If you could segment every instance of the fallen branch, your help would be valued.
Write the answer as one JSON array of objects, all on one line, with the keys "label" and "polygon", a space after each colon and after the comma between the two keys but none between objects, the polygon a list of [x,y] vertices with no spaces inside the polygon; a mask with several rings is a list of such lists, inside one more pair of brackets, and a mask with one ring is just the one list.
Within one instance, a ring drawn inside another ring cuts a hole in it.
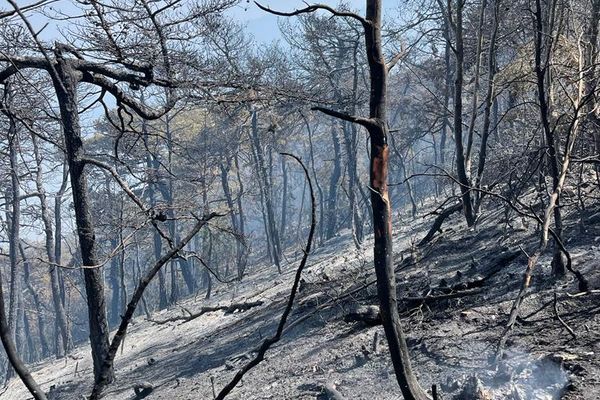
[{"label": "fallen branch", "polygon": [[[360,292],[375,284],[376,280],[374,279],[351,289],[337,297],[321,304],[313,310],[295,320],[284,329],[284,333],[288,332],[292,328],[307,320],[317,313],[333,306],[339,302]],[[493,276],[498,272],[508,263],[518,257],[520,251],[514,251],[506,250],[501,253],[490,261],[491,266],[487,269],[482,281],[481,285],[476,285],[479,289],[485,281]],[[482,288],[476,291],[457,291],[437,296],[419,297],[411,297],[400,298],[398,302],[408,301],[412,300],[414,302],[423,301],[427,303],[435,301],[473,295],[483,292]],[[395,269],[396,273],[416,264],[415,260],[409,264],[403,264]]]},{"label": "fallen branch", "polygon": [[576,298],[581,297],[586,295],[599,294],[600,294],[600,289],[592,289],[594,290],[582,291],[574,294],[568,293],[566,293],[566,296],[570,298]]},{"label": "fallen branch", "polygon": [[240,381],[246,373],[260,363],[264,358],[265,354],[271,346],[280,340],[288,317],[291,311],[297,292],[302,272],[306,265],[312,244],[316,224],[315,203],[315,199],[313,187],[308,170],[299,158],[289,153],[280,153],[291,157],[299,163],[303,169],[308,183],[311,201],[311,225],[303,257],[296,272],[294,281],[288,301],[277,328],[275,335],[265,340],[260,347],[255,357],[236,373],[234,377],[221,391],[214,400],[223,400],[235,387]]},{"label": "fallen branch", "polygon": [[528,258],[528,262],[521,287],[513,303],[508,321],[498,343],[496,351],[496,361],[500,360],[509,335],[513,328],[517,320],[521,305],[524,299],[531,282],[531,276],[539,258],[546,248],[546,243],[542,243],[536,252]]},{"label": "fallen branch", "polygon": [[554,296],[553,308],[556,317],[561,324],[569,333],[575,340],[577,337],[575,333],[572,328],[568,326],[564,320],[560,317],[558,310],[558,300],[556,292],[555,291]]},{"label": "fallen branch", "polygon": [[[548,242],[547,238],[542,241],[535,252],[528,257],[527,267],[524,274],[520,290],[512,305],[509,319],[499,340],[496,351],[496,360],[500,359],[508,338],[518,318],[520,308],[526,296],[528,288],[530,287],[533,271],[538,262],[540,256],[545,252]],[[582,293],[586,293],[583,290]]]},{"label": "fallen branch", "polygon": [[404,302],[411,304],[428,304],[433,302],[464,297],[471,296],[479,294],[483,292],[483,288],[477,288],[445,294],[437,295],[432,295],[420,297],[408,297],[400,298],[399,301]]},{"label": "fallen branch", "polygon": [[[329,308],[333,306],[339,302],[349,297],[351,297],[377,283],[375,278],[358,286],[350,289],[345,293],[340,295],[339,296],[321,304],[311,311],[303,316],[298,318],[286,326],[283,333],[286,333],[293,328],[303,322],[307,320],[314,315],[319,312]],[[406,264],[402,264],[398,265],[395,269],[395,273],[417,264],[416,261]],[[258,352],[258,349],[254,350]]]},{"label": "fallen branch", "polygon": [[[503,195],[479,188],[463,185],[455,178],[444,169],[438,166],[433,166],[444,172],[446,176],[462,187],[481,193],[483,195],[487,195],[499,199],[504,202],[513,210],[518,214],[524,217],[532,219],[538,222],[543,227],[542,232],[542,241],[548,242],[548,235],[552,236],[555,243],[567,259],[567,263],[565,267],[578,279],[580,292],[585,292],[590,290],[589,283],[580,271],[573,269],[571,256],[558,234],[549,226],[551,213],[556,205],[550,204],[547,207],[543,218],[535,214],[530,214],[520,209],[511,201]],[[556,201],[555,192],[551,197],[551,203]],[[517,198],[516,200],[522,207],[523,205]],[[544,244],[544,250],[548,244]]]},{"label": "fallen branch", "polygon": [[178,316],[165,319],[161,320],[154,320],[152,319],[149,321],[160,325],[169,323],[174,322],[183,321],[184,324],[198,318],[203,315],[210,312],[223,311],[227,314],[231,314],[237,311],[242,312],[246,311],[254,307],[260,306],[265,303],[262,301],[253,301],[255,302],[235,303],[228,306],[223,305],[211,306],[202,307],[199,312],[193,313],[187,313],[190,315],[184,316]]},{"label": "fallen branch", "polygon": [[[476,295],[483,292],[483,288],[478,288],[437,295],[431,295],[420,297],[406,297],[398,299],[398,303],[405,303],[405,306],[398,306],[399,312],[402,312],[419,305],[434,303],[440,301],[465,297]],[[362,322],[369,326],[376,326],[382,323],[381,317],[379,313],[379,307],[370,305],[372,306],[359,306],[345,315],[343,318],[345,322]]]},{"label": "fallen branch", "polygon": [[462,204],[458,203],[448,208],[440,213],[436,218],[432,226],[424,238],[419,242],[417,246],[421,247],[430,242],[438,231],[439,231],[444,221],[451,215],[456,212],[460,211],[462,208]]}]

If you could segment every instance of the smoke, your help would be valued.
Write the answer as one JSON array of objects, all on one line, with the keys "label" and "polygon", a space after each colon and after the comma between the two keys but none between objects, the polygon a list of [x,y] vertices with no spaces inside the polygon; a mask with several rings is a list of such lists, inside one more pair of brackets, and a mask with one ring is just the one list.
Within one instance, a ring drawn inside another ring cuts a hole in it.
[{"label": "smoke", "polygon": [[569,381],[569,377],[562,365],[563,358],[559,355],[552,355],[540,357],[535,357],[529,354],[521,352],[509,351],[502,360],[487,369],[482,370],[475,376],[466,377],[454,387],[460,388],[460,393],[452,398],[456,400],[471,400],[475,399],[496,400],[559,400]]},{"label": "smoke", "polygon": [[[498,398],[508,398],[528,400],[548,400],[559,399],[564,388],[567,384],[569,380],[568,375],[561,365],[555,357],[547,356],[536,358],[528,354],[511,352],[507,354],[507,358],[501,361],[498,366],[497,371],[500,372],[502,367],[504,376],[508,378],[501,387],[510,386],[510,393],[506,393],[506,388],[503,390],[507,397],[495,397]],[[497,372],[496,379],[500,377]]]}]

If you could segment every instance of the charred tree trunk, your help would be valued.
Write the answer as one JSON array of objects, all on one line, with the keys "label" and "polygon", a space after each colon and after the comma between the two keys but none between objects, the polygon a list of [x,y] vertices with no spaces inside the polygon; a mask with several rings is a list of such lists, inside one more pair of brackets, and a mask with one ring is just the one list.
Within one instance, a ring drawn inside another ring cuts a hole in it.
[{"label": "charred tree trunk", "polygon": [[136,311],[138,304],[142,298],[145,291],[157,272],[162,268],[186,246],[194,237],[207,223],[211,219],[219,215],[217,214],[205,215],[203,219],[198,219],[194,226],[186,236],[179,242],[171,247],[156,263],[146,270],[138,282],[134,290],[131,298],[121,319],[121,322],[110,344],[109,349],[103,361],[100,373],[100,377],[95,382],[89,400],[96,400],[101,396],[104,389],[110,382],[113,369],[115,356],[125,337],[127,330]]},{"label": "charred tree trunk", "polygon": [[446,161],[446,145],[448,133],[448,129],[450,128],[450,114],[449,110],[452,87],[452,71],[451,54],[452,52],[450,44],[450,29],[447,19],[444,23],[444,35],[446,39],[444,54],[445,75],[444,79],[443,102],[443,116],[440,139],[439,150],[440,163],[444,168]]},{"label": "charred tree trunk", "polygon": [[333,164],[334,162],[333,170],[330,179],[328,193],[326,214],[327,212],[327,224],[325,236],[326,240],[332,238],[336,232],[337,224],[337,211],[336,207],[337,203],[339,181],[341,176],[341,150],[338,135],[336,130],[337,126],[337,123],[333,123],[331,129],[331,134],[334,153]]},{"label": "charred tree trunk", "polygon": [[280,238],[281,244],[285,247],[286,242],[285,237],[287,221],[288,205],[288,177],[286,161],[285,157],[281,157],[282,183],[282,192],[281,213],[279,234]]},{"label": "charred tree trunk", "polygon": [[[156,183],[158,179],[158,172],[159,164],[154,154],[149,150],[146,155],[146,166],[148,178],[148,195],[151,207],[154,209],[157,205],[156,196]],[[159,283],[159,304],[158,306],[159,310],[165,309],[168,304],[164,271],[160,270],[158,273]],[[153,234],[153,249],[155,261],[160,258],[162,250],[162,242],[159,232],[155,230]],[[142,132],[145,148],[150,149],[149,136],[147,123],[144,119],[142,122]]]},{"label": "charred tree trunk", "polygon": [[371,203],[373,215],[374,242],[374,264],[377,280],[378,295],[384,328],[396,377],[405,399],[410,400],[423,400],[429,398],[418,383],[412,369],[407,345],[398,311],[396,284],[393,257],[392,224],[391,206],[388,194],[388,172],[389,156],[388,131],[386,115],[387,99],[387,68],[382,49],[381,30],[382,0],[368,0],[366,10],[365,41],[370,73],[370,89],[369,110],[370,122],[367,127],[371,139],[370,158],[370,173]]},{"label": "charred tree trunk", "polygon": [[[42,181],[43,173],[42,161],[37,144],[37,137],[32,134],[31,136],[37,168],[36,171],[36,188],[40,202],[41,212],[41,217],[44,227],[45,249],[49,265],[48,271],[50,278],[52,302],[54,309],[57,327],[59,331],[62,344],[62,352],[65,356],[73,347],[73,343],[63,303],[61,298],[58,272],[56,264],[60,264],[61,252],[60,238],[61,232],[61,215],[62,196],[66,188],[67,180],[67,167],[65,166],[63,172],[63,180],[60,188],[55,198],[55,213],[54,220],[56,233],[53,233],[52,224],[52,219],[45,190]],[[59,356],[58,347],[56,352]]]},{"label": "charred tree trunk", "polygon": [[[49,216],[44,222],[46,234],[46,246],[47,256],[50,262],[49,272],[51,280],[52,298],[56,316],[56,324],[60,333],[60,337],[63,351],[63,355],[67,355],[70,350],[74,347],[73,341],[65,309],[64,288],[59,270],[56,265],[61,265],[62,261],[62,199],[68,183],[68,163],[65,161],[63,168],[63,180],[60,188],[55,197],[54,212],[54,249],[52,249],[52,233],[51,224]],[[42,216],[45,214],[42,209]],[[58,347],[56,350],[58,356]]]},{"label": "charred tree trunk", "polygon": [[471,177],[472,153],[472,149],[474,141],[475,124],[476,124],[478,114],[481,64],[483,49],[483,31],[485,19],[485,15],[487,4],[487,0],[483,0],[480,9],[477,33],[477,39],[476,52],[474,85],[472,97],[471,110],[471,116],[468,128],[465,164],[466,173],[469,178]]},{"label": "charred tree trunk", "polygon": [[[26,343],[23,347],[22,354],[27,356],[27,362],[32,363],[41,358],[41,357],[35,346],[33,338],[32,326],[31,326],[27,312],[23,311],[23,330],[25,334]],[[39,336],[42,337],[43,333]]]},{"label": "charred tree trunk", "polygon": [[[140,249],[139,244],[134,235],[135,251],[135,269],[137,273],[137,277],[134,279],[138,282],[142,275],[141,267],[140,254]],[[146,300],[145,293],[141,297],[142,307],[147,320],[151,320],[151,313],[148,305]]]},{"label": "charred tree trunk", "polygon": [[[28,260],[26,257],[22,243],[20,243],[19,246],[20,253],[23,260],[23,280],[28,291],[33,301],[37,316],[37,320],[41,352],[41,357],[47,357],[50,353],[50,348],[46,336],[47,333],[46,328],[46,322],[43,313],[39,294],[32,284],[30,276],[30,265]],[[25,329],[25,333],[29,339],[32,335],[29,329]],[[33,351],[36,350],[32,348],[29,350]]]},{"label": "charred tree trunk", "polygon": [[[556,194],[555,205],[552,211],[554,216],[554,230],[559,240],[562,240],[562,218],[560,208],[560,169],[557,151],[557,145],[554,131],[551,126],[550,117],[550,109],[548,89],[549,81],[549,61],[552,46],[549,42],[552,37],[552,33],[547,31],[548,24],[545,20],[541,0],[536,0],[535,19],[535,63],[534,67],[538,92],[538,97],[540,116],[544,137],[545,143],[547,147],[547,159],[549,167],[548,171],[552,180],[552,192]],[[564,276],[566,271],[565,264],[561,251],[558,245],[554,242],[554,255],[552,263],[552,272],[556,277]]]},{"label": "charred tree trunk", "polygon": [[[583,110],[586,116],[585,123],[591,131],[594,145],[595,154],[600,154],[600,115],[598,109],[598,102],[597,87],[600,83],[597,76],[598,45],[600,12],[600,0],[592,0],[590,14],[582,41],[584,62],[583,65],[584,96],[590,98]],[[595,167],[597,180],[600,176],[600,164],[596,162]]]},{"label": "charred tree trunk", "polygon": [[[120,319],[121,299],[121,290],[119,281],[120,275],[120,270],[119,259],[116,255],[112,255],[110,262],[110,268],[109,273],[111,296],[109,316],[109,324],[111,327],[117,325]],[[106,193],[108,200],[109,208],[107,212],[110,216],[112,224],[120,232],[109,232],[110,237],[109,241],[111,250],[119,247],[119,242],[118,238],[123,227],[119,226],[118,216],[115,215],[117,206],[115,197],[113,195],[110,185],[110,178],[107,174],[105,183],[106,189]]]},{"label": "charred tree trunk", "polygon": [[[259,189],[260,204],[260,208],[263,224],[266,242],[266,247],[269,259],[271,263],[275,263],[275,257],[273,253],[273,249],[271,233],[269,226],[265,204],[265,198],[264,200],[265,193],[263,187],[264,184],[262,178],[259,176],[257,180]],[[258,159],[256,150],[254,146],[255,145],[251,145],[251,151],[253,159],[254,165],[258,167]]]},{"label": "charred tree trunk", "polygon": [[[9,361],[13,369],[7,368],[6,377],[10,377],[14,371],[20,377],[24,384],[36,400],[46,400],[45,394],[31,375],[25,365],[16,344],[16,322],[19,288],[21,278],[18,272],[18,255],[20,244],[20,198],[19,189],[20,185],[17,167],[18,137],[16,122],[9,110],[4,108],[4,103],[1,111],[8,117],[9,123],[8,135],[11,187],[7,197],[10,201],[10,212],[7,211],[7,219],[9,231],[9,256],[11,271],[9,317],[7,318],[4,298],[2,277],[0,272],[0,338]],[[10,88],[5,89],[10,97]]]},{"label": "charred tree trunk", "polygon": [[[456,0],[456,21],[454,25],[454,29],[455,43],[454,47],[455,63],[454,98],[454,134],[456,150],[456,167],[458,180],[460,188],[464,213],[468,227],[475,225],[475,216],[473,210],[470,186],[471,186],[466,167],[465,151],[463,143],[463,99],[462,99],[464,79],[464,54],[463,31],[463,12],[464,2],[461,0]],[[448,10],[449,14],[452,11]]]},{"label": "charred tree trunk", "polygon": [[266,214],[266,223],[265,230],[268,234],[271,246],[271,253],[274,263],[281,274],[281,264],[280,260],[281,254],[281,246],[274,215],[274,211],[272,201],[272,193],[269,176],[265,163],[259,136],[257,116],[257,111],[252,111],[252,122],[251,137],[256,155],[258,172],[258,179],[261,180],[261,185],[259,185],[263,194],[262,199],[263,200]]},{"label": "charred tree trunk", "polygon": [[[96,243],[86,176],[84,172],[85,164],[83,160],[84,152],[79,120],[77,99],[77,85],[81,78],[80,73],[74,70],[62,56],[57,55],[57,70],[58,76],[53,77],[55,90],[57,95],[65,140],[65,145],[70,177],[77,230],[82,260],[85,267],[83,272],[88,306],[90,343],[92,351],[95,379],[100,379],[99,375],[102,363],[108,352],[109,344],[109,331],[106,310],[104,287],[104,281],[102,270],[98,265]],[[114,376],[112,369],[108,372],[110,382]]]},{"label": "charred tree trunk", "polygon": [[[358,167],[357,154],[358,129],[356,124],[347,124],[346,122],[344,132],[350,127],[349,137],[347,139],[349,178],[350,207],[352,214],[352,230],[356,248],[361,247],[364,237],[364,232],[363,223],[356,195],[356,187],[360,188],[360,183],[357,171]],[[359,65],[358,56],[360,41],[357,37],[353,51],[353,72],[352,95],[352,114],[356,114],[357,110],[359,73]]]},{"label": "charred tree trunk", "polygon": [[[111,327],[119,323],[121,306],[121,290],[119,281],[120,279],[120,270],[119,259],[115,256],[113,256],[110,261],[110,271],[109,275],[110,279],[110,286],[112,294],[111,299],[109,317],[109,322]],[[116,237],[109,241],[110,243],[111,249],[115,249],[120,244]]]},{"label": "charred tree trunk", "polygon": [[[223,191],[226,201],[229,213],[231,224],[231,228],[234,233],[239,232],[238,216],[235,211],[234,201],[232,197],[231,190],[229,183],[229,172],[231,168],[231,160],[225,156],[225,159],[222,159],[220,164],[221,176],[221,183]],[[240,243],[239,239],[236,243],[236,248],[238,252],[236,252],[236,261],[239,257],[239,248]],[[229,261],[226,266],[225,277],[229,276]],[[238,264],[238,277],[239,275],[239,262]]]},{"label": "charred tree trunk", "polygon": [[313,176],[314,181],[317,188],[319,209],[318,232],[319,242],[318,240],[319,245],[323,243],[324,237],[324,196],[323,191],[319,182],[316,170],[316,166],[315,162],[313,140],[313,131],[307,118],[303,116],[304,121],[308,131],[309,147],[309,151],[311,171]]},{"label": "charred tree trunk", "polygon": [[361,246],[363,239],[363,228],[356,197],[356,187],[358,182],[357,169],[357,151],[356,144],[357,130],[355,124],[344,123],[344,130],[343,128],[347,156],[348,160],[347,170],[348,176],[348,192],[350,219],[350,225],[354,242],[357,249]]},{"label": "charred tree trunk", "polygon": [[6,316],[4,298],[1,275],[0,276],[0,338],[1,340],[10,363],[27,388],[36,400],[48,400],[44,392],[33,378],[20,357],[11,334]]},{"label": "charred tree trunk", "polygon": [[411,181],[410,181],[408,172],[408,168],[406,158],[402,153],[400,149],[397,147],[395,139],[393,135],[389,135],[391,144],[395,154],[398,158],[398,162],[401,170],[402,171],[403,181],[405,183],[408,196],[411,203],[411,215],[413,219],[416,217],[418,209]]},{"label": "charred tree trunk", "polygon": [[[16,123],[11,114],[8,114],[9,123],[8,136],[9,157],[10,165],[10,188],[7,192],[6,198],[9,199],[10,206],[7,211],[6,219],[8,223],[9,233],[8,241],[9,245],[10,276],[9,289],[9,299],[8,330],[11,341],[17,345],[17,314],[19,299],[19,295],[21,291],[21,277],[19,265],[20,221],[21,210],[20,205],[20,184],[18,166],[18,147],[19,143]],[[13,376],[13,370],[9,369],[6,374],[7,379]]]},{"label": "charred tree trunk", "polygon": [[[213,246],[212,233],[208,229],[203,244],[204,251],[203,252],[203,257],[206,261],[208,265],[211,265],[212,254]],[[204,270],[205,275],[206,289],[205,299],[207,300],[211,298],[212,292],[212,276],[207,267]]]},{"label": "charred tree trunk", "polygon": [[239,190],[237,197],[237,201],[239,229],[239,237],[236,245],[237,251],[237,261],[238,279],[241,280],[244,274],[247,263],[248,253],[246,246],[245,233],[245,220],[243,208],[242,198],[244,191],[244,187],[242,179],[237,151],[234,156],[234,163]]},{"label": "charred tree trunk", "polygon": [[[500,17],[499,12],[499,8],[500,0],[491,0],[494,1],[492,21],[492,31],[489,43],[489,51],[487,63],[488,72],[487,73],[487,85],[484,112],[484,116],[479,153],[477,172],[475,180],[475,188],[481,189],[487,154],[488,140],[490,135],[491,115],[495,101],[495,90],[494,83],[496,71],[496,42]],[[476,199],[475,204],[475,208],[476,212],[480,208],[482,195],[478,191],[475,195]]]},{"label": "charred tree trunk", "polygon": [[[387,65],[383,53],[381,33],[382,0],[367,0],[366,18],[353,15],[363,24],[370,82],[369,118],[363,118],[320,107],[314,108],[329,115],[362,125],[368,130],[370,138],[370,184],[374,234],[374,264],[377,280],[378,295],[382,320],[396,377],[405,399],[410,400],[425,400],[429,397],[420,386],[412,370],[409,354],[398,311],[396,284],[393,257],[392,222],[391,207],[388,189],[388,174],[389,156],[388,131],[386,111],[387,103],[387,74],[394,63]],[[311,12],[315,9],[306,8],[304,12]]]},{"label": "charred tree trunk", "polygon": [[[158,307],[160,311],[161,310],[167,308],[168,304],[166,286],[166,281],[164,271],[159,271],[158,275],[159,293],[159,303]],[[153,235],[153,248],[155,261],[159,259],[162,252],[162,244],[160,235],[156,230]]]},{"label": "charred tree trunk", "polygon": [[[120,305],[120,312],[119,316],[123,315],[126,310],[127,300],[128,296],[127,291],[127,286],[125,280],[125,255],[126,244],[124,238],[124,228],[120,225],[119,234],[119,245],[122,250],[119,253],[119,277]],[[120,215],[119,219],[123,221],[124,204],[122,196],[120,199],[120,205],[119,209]]]},{"label": "charred tree trunk", "polygon": [[[243,212],[241,200],[243,189],[243,184],[240,178],[238,162],[236,154],[235,158],[235,167],[238,171],[237,172],[238,185],[240,185],[240,192],[237,197],[237,202],[234,200],[229,182],[229,173],[231,169],[231,159],[228,158],[220,164],[221,174],[221,182],[226,201],[230,212],[231,225],[234,232],[239,236],[236,241],[236,253],[237,273],[238,279],[242,278],[245,268],[246,261],[244,253],[244,229]],[[286,221],[283,218],[282,223]]]}]

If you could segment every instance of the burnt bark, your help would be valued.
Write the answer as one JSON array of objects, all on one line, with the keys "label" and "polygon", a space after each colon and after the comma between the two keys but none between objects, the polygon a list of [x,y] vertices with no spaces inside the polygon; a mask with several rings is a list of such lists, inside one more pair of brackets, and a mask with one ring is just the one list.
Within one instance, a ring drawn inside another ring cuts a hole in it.
[{"label": "burnt bark", "polygon": [[[495,3],[492,8],[493,12],[492,21],[492,32],[490,37],[487,64],[488,71],[487,74],[487,83],[484,112],[484,116],[479,153],[477,172],[475,180],[475,187],[481,190],[487,155],[488,142],[490,134],[491,116],[495,102],[495,88],[494,84],[496,71],[496,45],[499,23],[499,8],[500,0],[491,0]],[[480,192],[477,192],[475,206],[476,211],[479,209],[482,197]]]},{"label": "burnt bark", "polygon": [[[87,299],[89,322],[89,332],[95,379],[100,379],[100,372],[102,363],[108,352],[109,342],[108,338],[109,332],[106,309],[104,289],[104,280],[101,268],[98,265],[96,241],[91,210],[91,200],[88,193],[87,179],[84,170],[85,164],[83,160],[84,152],[77,103],[77,85],[81,78],[80,74],[72,68],[69,62],[58,55],[56,67],[57,76],[53,76],[54,86],[58,100],[65,141],[66,156],[69,167],[69,171],[77,229],[81,255],[84,268],[83,272]],[[110,383],[114,375],[111,367],[106,375]]]},{"label": "burnt bark", "polygon": [[[10,187],[7,191],[6,198],[9,199],[10,207],[7,207],[6,218],[8,223],[9,233],[8,241],[9,245],[10,278],[9,287],[9,298],[8,329],[11,341],[17,345],[17,312],[19,299],[19,295],[21,291],[21,275],[19,265],[20,221],[21,212],[20,201],[20,184],[17,158],[19,141],[17,128],[15,119],[7,112],[9,121],[8,138],[9,157],[10,167]],[[10,369],[7,372],[7,379],[12,376],[14,370]]]},{"label": "burnt bark", "polygon": [[[151,208],[155,209],[157,205],[156,196],[156,183],[158,179],[158,173],[159,163],[154,154],[149,150],[146,154],[146,166],[148,178],[148,195]],[[166,308],[168,304],[164,271],[160,270],[158,273],[159,283],[158,281],[159,291],[159,309],[162,309]],[[155,230],[153,234],[153,251],[155,260],[159,260],[162,250],[162,242],[159,232]],[[142,122],[142,132],[145,148],[150,149],[150,140],[147,123],[144,119]]]},{"label": "burnt bark", "polygon": [[349,203],[350,221],[353,239],[356,247],[359,248],[363,241],[363,228],[362,219],[359,212],[359,208],[357,203],[356,188],[360,183],[358,180],[357,167],[357,148],[356,144],[357,136],[357,128],[355,124],[350,124],[344,121],[344,139],[348,161],[347,169],[348,179],[348,195]]},{"label": "burnt bark", "polygon": [[483,0],[480,7],[477,35],[476,55],[474,77],[474,85],[471,103],[471,114],[467,134],[467,144],[465,162],[465,167],[468,177],[470,177],[472,160],[472,151],[474,140],[475,125],[477,120],[478,112],[479,93],[480,85],[480,73],[483,54],[483,33],[487,3],[487,0]]},{"label": "burnt bark", "polygon": [[[552,18],[552,13],[544,12],[541,0],[536,0],[534,17],[535,33],[535,62],[534,67],[536,78],[538,103],[545,144],[547,148],[547,160],[549,167],[548,172],[552,180],[552,192],[557,195],[552,210],[554,218],[554,231],[558,238],[562,241],[562,217],[560,209],[561,200],[560,195],[560,168],[557,150],[558,144],[556,140],[555,131],[551,125],[550,106],[548,88],[550,81],[549,60],[552,50],[552,33],[548,31],[548,22],[545,17]],[[558,244],[554,243],[554,254],[552,264],[552,272],[557,277],[565,276],[566,271],[565,264]]]},{"label": "burnt bark", "polygon": [[[464,2],[461,0],[456,0],[456,11],[454,27],[454,35],[455,43],[453,48],[455,59],[454,90],[454,127],[455,149],[456,150],[455,161],[458,180],[460,187],[463,209],[466,221],[468,226],[473,226],[475,223],[475,218],[470,187],[471,185],[468,175],[465,150],[463,143],[463,98],[464,72],[464,49],[463,26],[463,12]],[[451,13],[450,9],[447,13]]]},{"label": "burnt bark", "polygon": [[234,163],[239,190],[237,197],[238,220],[239,224],[238,228],[239,237],[236,245],[237,247],[237,261],[238,279],[241,280],[244,274],[247,263],[248,255],[248,251],[245,238],[245,220],[242,200],[242,196],[244,192],[244,187],[242,179],[237,151],[234,156]]},{"label": "burnt bark", "polygon": [[[63,278],[61,272],[57,266],[62,264],[62,200],[68,184],[68,165],[65,161],[63,168],[63,181],[59,191],[55,194],[54,219],[54,261],[55,265],[50,264],[49,271],[51,280],[52,294],[52,299],[56,314],[56,325],[61,334],[60,337],[64,356],[74,347],[72,336],[65,309],[65,295]],[[47,247],[49,261],[51,258],[51,249]],[[58,346],[56,351],[58,355]]]},{"label": "burnt bark", "polygon": [[[119,260],[116,256],[112,256],[110,263],[110,270],[109,274],[110,280],[110,288],[112,293],[110,305],[109,322],[111,327],[118,324],[119,320],[121,305],[121,293],[119,280],[120,274],[120,269]],[[116,249],[119,244],[117,238],[114,238],[109,241],[112,249]]]},{"label": "burnt bark", "polygon": [[[240,187],[240,191],[237,196],[237,200],[234,200],[229,180],[229,175],[232,165],[232,159],[227,158],[220,164],[221,174],[221,183],[227,204],[230,211],[230,218],[233,231],[237,234],[236,247],[236,253],[237,273],[238,279],[241,279],[244,273],[246,262],[244,232],[244,218],[242,204],[243,183],[240,176],[237,154],[234,157],[234,165],[236,169],[237,180]],[[285,213],[282,212],[282,227],[285,223]],[[284,199],[286,195],[284,190]]]},{"label": "burnt bark", "polygon": [[[25,286],[33,301],[37,315],[37,323],[42,357],[47,357],[50,353],[50,347],[47,340],[46,322],[44,318],[44,314],[42,308],[39,294],[38,292],[31,282],[30,267],[29,261],[26,257],[22,243],[19,243],[19,249],[23,262],[23,279]],[[28,340],[33,336],[30,330],[26,328],[25,330]],[[31,352],[35,351],[35,348],[30,347]]]},{"label": "burnt bark", "polygon": [[[313,108],[328,115],[365,126],[370,136],[370,185],[374,235],[374,264],[377,280],[378,296],[383,324],[396,377],[405,399],[410,400],[424,400],[429,398],[423,389],[419,385],[413,372],[397,306],[396,282],[393,261],[392,220],[390,199],[388,189],[388,170],[389,160],[388,129],[386,113],[387,101],[387,74],[393,64],[387,65],[384,57],[381,33],[382,0],[367,0],[365,18],[352,14],[340,14],[359,20],[364,28],[366,53],[369,67],[370,92],[369,101],[369,118],[363,118],[320,107]],[[278,13],[282,15],[294,15],[305,12],[312,12],[319,8],[309,7],[294,13]]]},{"label": "burnt bark", "polygon": [[[42,162],[37,143],[37,139],[35,135],[31,135],[35,158],[37,166],[36,175],[36,191],[37,189],[41,210],[41,217],[44,227],[45,250],[49,266],[48,271],[50,278],[52,301],[54,309],[56,321],[62,346],[62,355],[66,355],[73,347],[73,342],[61,296],[60,286],[57,265],[61,263],[61,215],[62,197],[67,185],[67,177],[68,171],[66,165],[63,168],[63,178],[61,186],[55,197],[54,218],[55,230],[53,233],[52,218],[48,205],[48,201],[42,180],[43,169]],[[56,348],[56,355],[59,356],[59,348]]]},{"label": "burnt bark", "polygon": [[440,137],[439,152],[440,162],[442,166],[445,166],[446,160],[446,145],[448,133],[448,129],[450,128],[450,111],[449,113],[450,100],[452,96],[452,69],[451,56],[452,52],[450,44],[450,29],[448,20],[446,19],[443,24],[444,32],[444,36],[446,40],[444,52],[444,61],[445,69],[443,96],[443,117]]},{"label": "burnt bark", "polygon": [[266,215],[266,222],[265,231],[268,232],[268,238],[270,243],[272,260],[281,274],[281,245],[278,230],[276,225],[275,218],[272,195],[272,187],[270,183],[269,174],[264,158],[262,147],[259,136],[257,112],[253,110],[252,115],[251,139],[253,144],[257,162],[258,179],[261,181],[259,186],[262,194],[261,201],[263,201]]},{"label": "burnt bark", "polygon": [[10,363],[14,369],[34,398],[36,400],[48,400],[44,392],[34,379],[26,367],[19,354],[16,347],[9,328],[5,310],[4,296],[2,286],[2,280],[0,274],[0,338],[1,340]]},{"label": "burnt bark", "polygon": [[287,225],[288,201],[288,179],[287,166],[285,157],[281,157],[282,183],[282,189],[281,212],[279,234],[281,242],[284,247],[286,242],[285,236]]},{"label": "burnt bark", "polygon": [[315,185],[317,189],[319,210],[318,215],[318,243],[321,244],[324,238],[324,196],[323,191],[319,182],[316,170],[316,166],[314,153],[313,138],[313,131],[307,118],[303,114],[302,116],[304,121],[308,132],[309,147],[310,165],[311,170]]},{"label": "burnt bark", "polygon": [[327,223],[325,235],[326,240],[332,238],[336,232],[337,224],[337,207],[338,187],[341,174],[341,148],[339,138],[337,132],[337,123],[333,123],[331,129],[331,135],[334,153],[333,156],[333,169],[330,177],[327,201],[326,205]]}]

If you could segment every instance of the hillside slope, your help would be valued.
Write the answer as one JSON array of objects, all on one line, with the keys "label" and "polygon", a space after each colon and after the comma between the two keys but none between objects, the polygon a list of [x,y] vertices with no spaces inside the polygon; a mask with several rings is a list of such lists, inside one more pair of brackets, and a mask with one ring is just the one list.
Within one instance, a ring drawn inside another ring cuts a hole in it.
[{"label": "hillside slope", "polygon": [[[431,217],[398,225],[395,233],[400,305],[416,372],[424,388],[436,383],[444,393],[457,392],[471,376],[478,376],[491,399],[600,399],[600,339],[599,296],[597,292],[571,297],[578,289],[572,275],[555,285],[548,280],[550,257],[544,257],[534,274],[533,289],[524,304],[518,324],[509,339],[506,355],[497,363],[492,360],[525,266],[524,252],[536,243],[535,226],[506,227],[499,212],[486,215],[475,230],[468,230],[457,213],[445,222],[442,233],[422,249],[414,246],[431,225]],[[265,361],[249,372],[229,399],[313,399],[321,396],[324,383],[333,384],[347,399],[401,399],[387,352],[382,327],[344,321],[344,316],[358,305],[376,304],[370,239],[357,251],[348,232],[329,241],[311,254],[303,285],[283,340],[269,351]],[[105,399],[134,399],[133,385],[148,381],[155,388],[147,399],[211,399],[231,378],[238,368],[247,361],[248,352],[274,331],[287,298],[300,251],[288,253],[288,264],[282,276],[272,266],[254,265],[242,283],[218,287],[210,301],[193,298],[154,316],[155,322],[186,315],[182,310],[198,311],[201,307],[260,301],[264,304],[239,313],[209,312],[188,322],[178,321],[159,323],[138,319],[131,328],[116,362],[117,381],[110,388]],[[48,361],[33,368],[35,376],[53,399],[76,399],[90,392],[91,364],[88,346],[79,346],[67,360]],[[597,214],[570,216],[566,224],[574,266],[585,274],[593,288],[600,287],[600,229]],[[12,380],[0,397],[11,400],[31,398],[18,380]],[[575,339],[556,318],[556,311],[575,334]],[[592,222],[581,228],[580,220]]]}]

